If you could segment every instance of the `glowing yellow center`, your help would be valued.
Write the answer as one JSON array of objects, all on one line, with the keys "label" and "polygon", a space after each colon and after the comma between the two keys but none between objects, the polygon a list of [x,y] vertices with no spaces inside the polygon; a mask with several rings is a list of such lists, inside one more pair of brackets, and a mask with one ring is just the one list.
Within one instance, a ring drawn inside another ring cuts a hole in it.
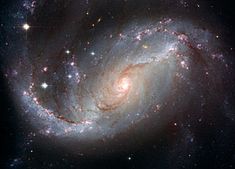
[{"label": "glowing yellow center", "polygon": [[130,87],[131,83],[129,78],[127,77],[123,77],[125,78],[121,78],[118,83],[118,91],[122,92],[126,92]]}]

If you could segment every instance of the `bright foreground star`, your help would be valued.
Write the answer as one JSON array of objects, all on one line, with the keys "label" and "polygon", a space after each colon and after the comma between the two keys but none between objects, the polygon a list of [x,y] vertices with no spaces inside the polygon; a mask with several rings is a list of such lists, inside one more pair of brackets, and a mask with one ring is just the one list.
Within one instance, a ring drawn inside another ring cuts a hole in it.
[{"label": "bright foreground star", "polygon": [[44,90],[45,89],[48,87],[48,84],[44,82],[44,83],[41,84],[41,86]]},{"label": "bright foreground star", "polygon": [[24,24],[22,25],[24,26],[22,26],[24,30],[28,31],[27,30],[31,27],[26,23]]}]

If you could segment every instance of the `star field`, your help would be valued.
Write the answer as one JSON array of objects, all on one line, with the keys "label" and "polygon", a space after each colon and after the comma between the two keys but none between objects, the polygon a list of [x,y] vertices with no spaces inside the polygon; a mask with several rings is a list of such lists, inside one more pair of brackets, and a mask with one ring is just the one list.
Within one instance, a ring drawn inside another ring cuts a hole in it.
[{"label": "star field", "polygon": [[4,131],[8,131],[7,126],[11,126],[8,133],[15,137],[14,148],[6,157],[4,164],[4,168],[130,168],[234,168],[234,119],[234,60],[232,23],[228,20],[228,13],[223,12],[222,2],[208,2],[192,0],[142,1],[125,0],[111,1],[80,0],[76,1],[51,1],[26,0],[5,3],[6,7],[1,15],[1,31],[3,35],[1,39],[1,68],[3,76],[2,91],[7,98],[1,111],[9,122],[5,127]]}]

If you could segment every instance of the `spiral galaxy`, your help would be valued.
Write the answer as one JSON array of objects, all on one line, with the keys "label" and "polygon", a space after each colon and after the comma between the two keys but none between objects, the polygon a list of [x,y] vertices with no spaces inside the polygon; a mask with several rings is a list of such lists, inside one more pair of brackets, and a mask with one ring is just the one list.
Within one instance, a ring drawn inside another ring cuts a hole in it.
[{"label": "spiral galaxy", "polygon": [[[35,13],[31,16],[31,27],[27,26],[27,40],[24,51],[16,56],[7,70],[15,73],[9,73],[8,78],[16,96],[14,100],[19,106],[23,115],[36,130],[43,135],[50,136],[60,139],[67,138],[79,141],[86,141],[109,140],[124,135],[141,134],[143,130],[155,132],[162,126],[166,125],[174,116],[191,110],[192,106],[194,114],[204,111],[204,105],[209,103],[212,108],[226,98],[226,94],[221,94],[225,87],[223,83],[224,76],[229,70],[229,62],[224,51],[224,44],[214,28],[204,21],[197,19],[191,19],[192,15],[182,16],[174,13],[167,15],[162,13],[157,15],[149,14],[141,17],[137,14],[124,20],[123,16],[137,12],[133,10],[119,18],[117,14],[109,14],[109,18],[96,15],[87,19],[90,15],[93,3],[86,12],[82,10],[77,18],[69,16],[53,22],[53,18],[38,15],[41,10],[46,11],[46,7],[42,6],[35,9]],[[147,12],[153,9],[154,13],[158,13],[156,9],[164,7],[157,7],[147,8]],[[161,2],[165,6],[169,6],[168,2]],[[112,21],[114,17],[118,18],[116,22]],[[64,10],[68,9],[65,4]],[[36,24],[41,21],[41,25]],[[81,20],[85,22],[83,25]]]}]

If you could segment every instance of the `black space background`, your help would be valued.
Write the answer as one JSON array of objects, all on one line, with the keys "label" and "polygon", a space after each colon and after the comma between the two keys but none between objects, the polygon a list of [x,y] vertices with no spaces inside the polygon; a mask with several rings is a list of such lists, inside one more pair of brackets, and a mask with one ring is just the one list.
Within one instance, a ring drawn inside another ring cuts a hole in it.
[{"label": "black space background", "polygon": [[[8,83],[4,76],[4,74],[1,70],[0,79],[0,139],[1,143],[0,154],[0,168],[4,168],[9,161],[9,159],[13,158],[19,149],[18,144],[19,146],[20,137],[22,137],[21,128],[22,127],[18,121],[17,112],[12,101],[9,91]],[[230,44],[234,47],[235,33],[235,2],[231,0],[229,1],[223,0],[218,1],[210,1],[214,6],[213,10],[216,15],[225,27],[229,30],[228,35],[229,39],[228,40]],[[124,167],[129,168],[138,168],[138,161],[135,161],[135,164],[130,165],[126,164],[119,164],[124,162],[118,158],[113,159],[110,156],[110,159],[99,162],[92,164],[93,160],[89,165],[87,162],[87,168],[120,168]],[[4,10],[14,2],[13,0],[9,1],[3,0],[0,4],[0,15],[4,17],[9,17],[9,11]],[[4,48],[3,46],[4,32],[1,31],[1,43],[0,41],[1,47],[1,51],[0,56],[1,54],[0,66],[4,66],[2,63],[2,59],[4,59]],[[208,157],[209,158],[201,161],[205,164],[201,167],[211,168],[211,165],[216,159]],[[227,157],[228,154],[224,154],[224,159],[217,163],[226,163]],[[61,168],[68,168],[65,166],[61,166]],[[212,149],[208,149],[208,151],[213,151]],[[82,159],[89,161],[91,159]],[[235,83],[234,81],[230,83]],[[75,160],[74,158],[70,160]],[[66,163],[69,164],[69,161]],[[234,165],[231,167],[235,167]]]}]

